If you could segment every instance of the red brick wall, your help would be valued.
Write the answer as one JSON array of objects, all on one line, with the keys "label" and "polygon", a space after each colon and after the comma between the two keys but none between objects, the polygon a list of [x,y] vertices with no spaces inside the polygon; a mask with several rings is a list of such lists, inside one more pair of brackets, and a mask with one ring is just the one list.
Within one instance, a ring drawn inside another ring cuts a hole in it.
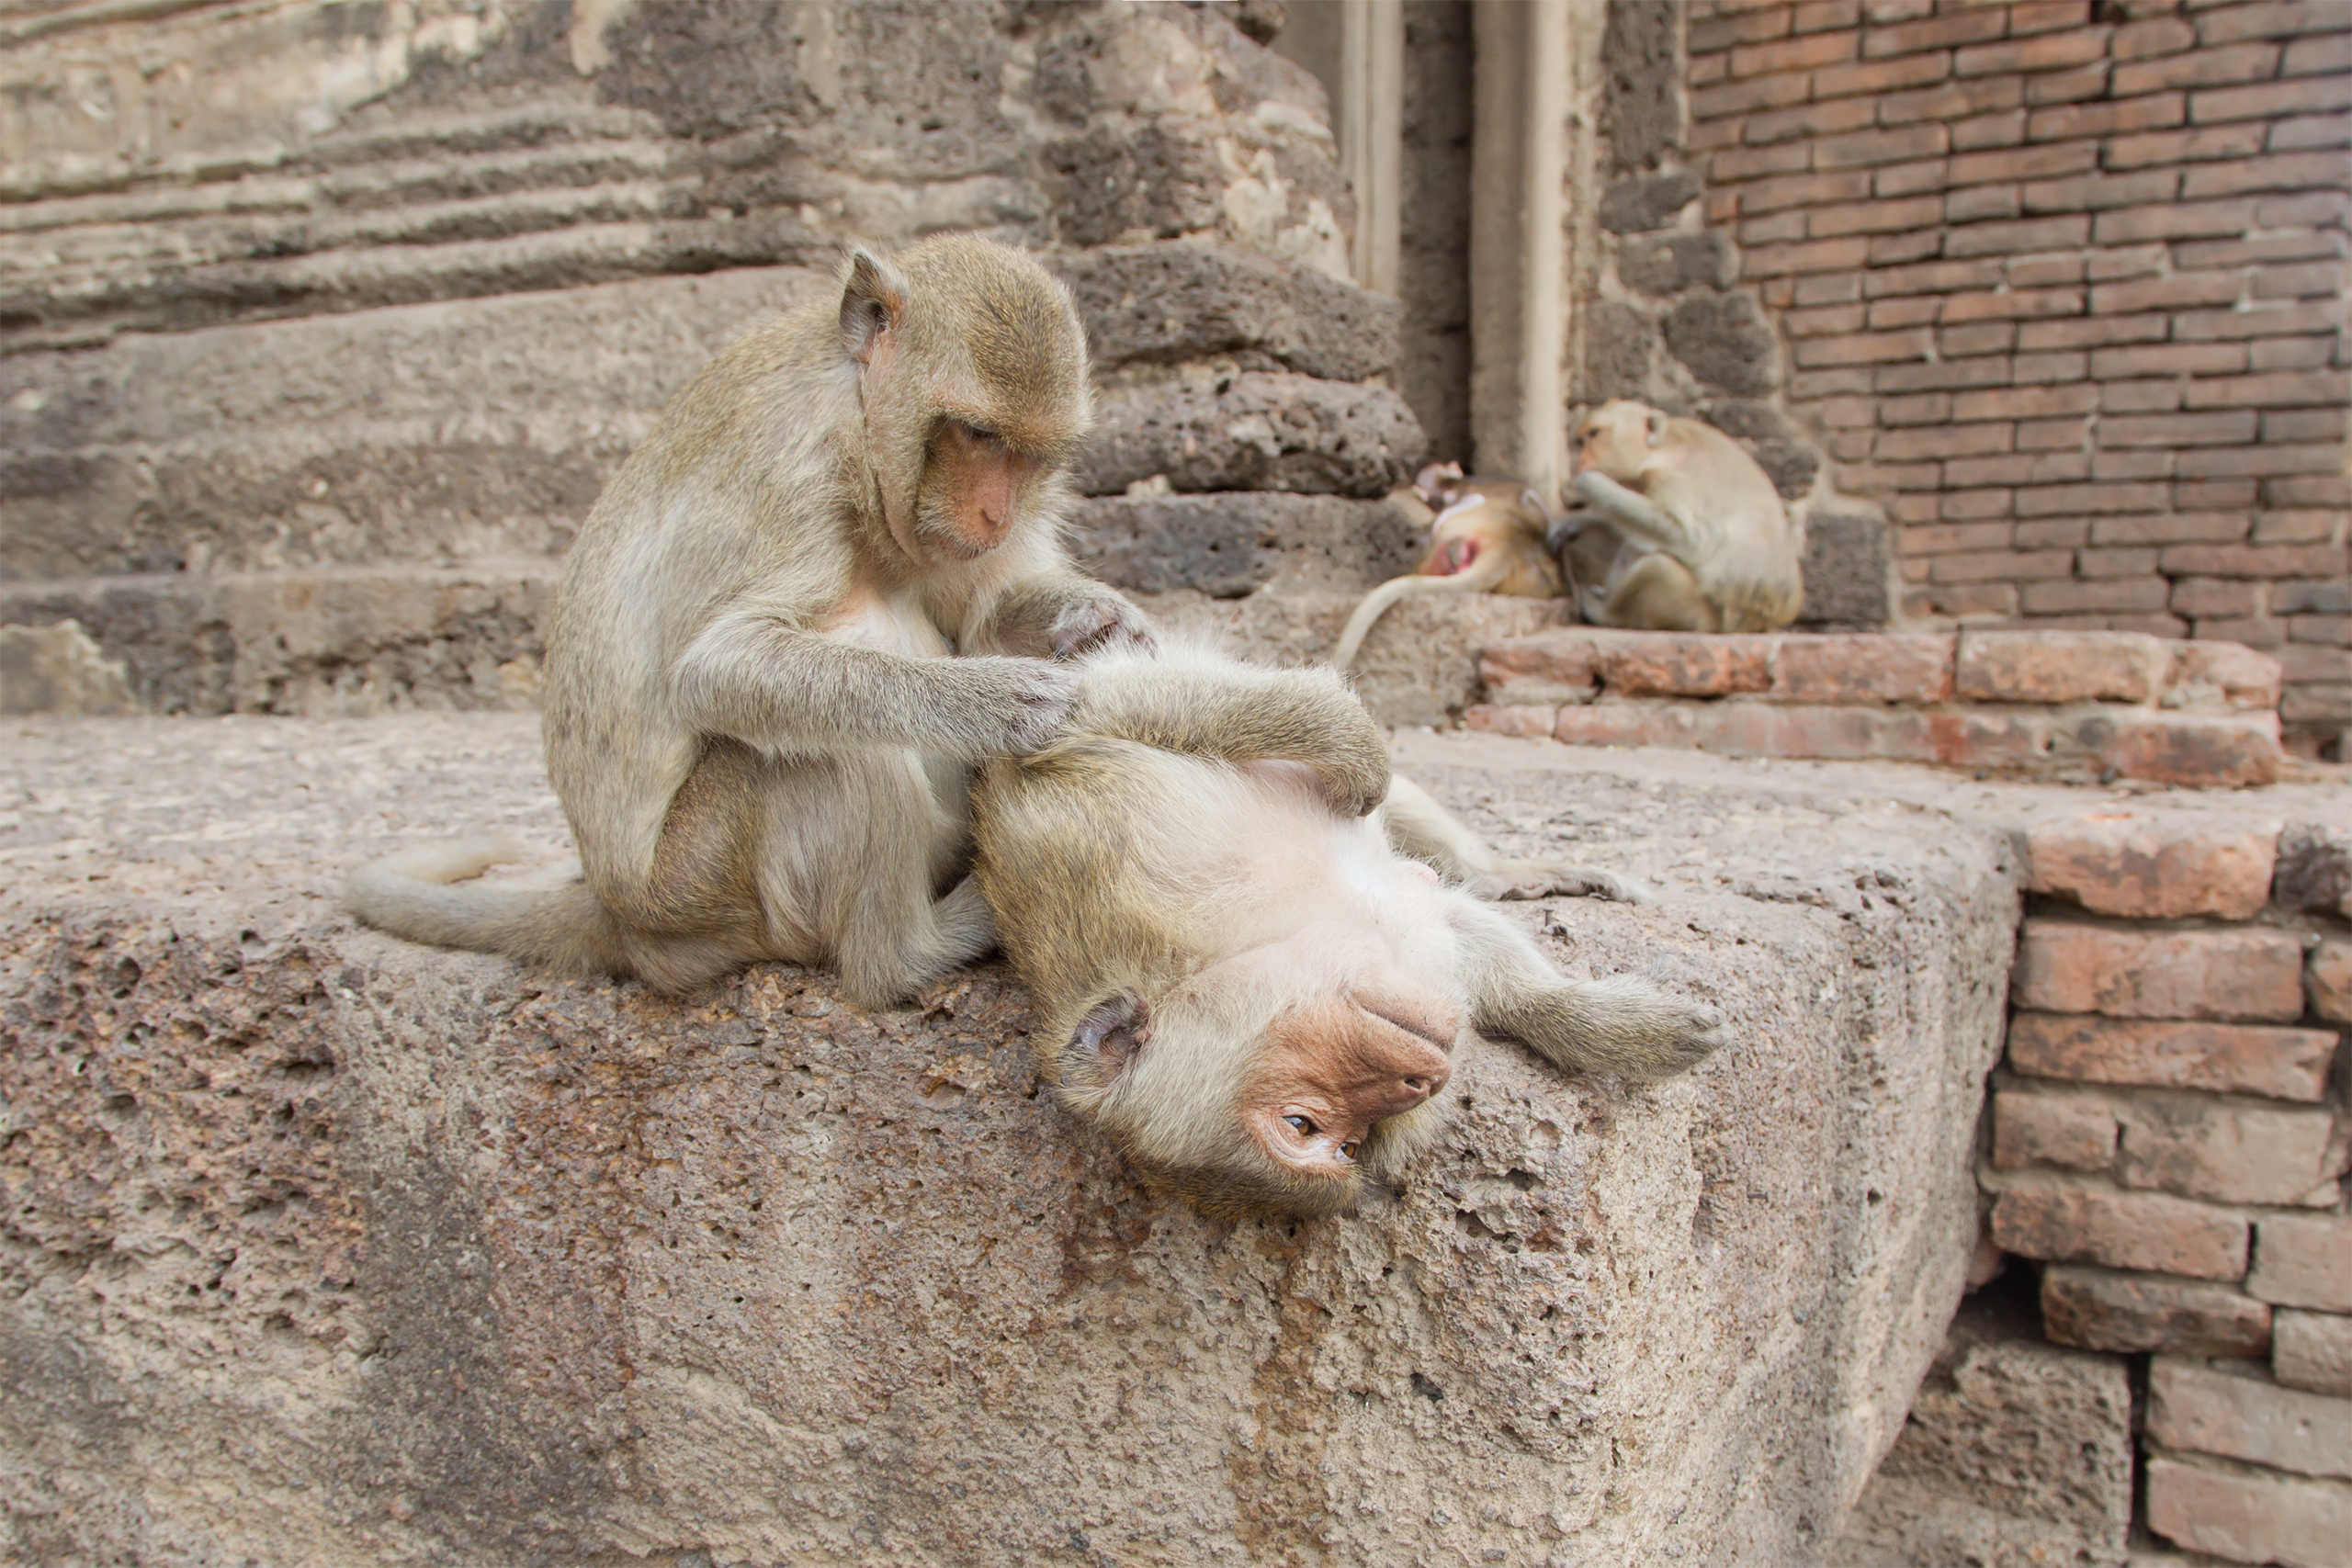
[{"label": "red brick wall", "polygon": [[2021,0],[2011,5],[1922,0],[1693,0],[1687,30],[1691,159],[1703,176],[1706,220],[1736,234],[1743,270],[1783,334],[1790,407],[1838,463],[1842,488],[1883,502],[1897,527],[1905,619],[2105,627],[2242,641],[2272,652],[2286,665],[2282,717],[2305,744],[2338,742],[2352,721],[2352,589],[2346,575],[2345,231],[2352,176],[2352,5],[2343,0]]}]

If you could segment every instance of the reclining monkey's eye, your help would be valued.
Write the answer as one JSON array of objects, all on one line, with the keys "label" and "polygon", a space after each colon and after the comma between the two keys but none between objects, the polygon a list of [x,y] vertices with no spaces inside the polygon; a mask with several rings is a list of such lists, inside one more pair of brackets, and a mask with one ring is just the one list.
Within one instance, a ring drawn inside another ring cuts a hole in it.
[{"label": "reclining monkey's eye", "polygon": [[1312,1136],[1317,1130],[1315,1124],[1306,1117],[1294,1114],[1283,1118],[1294,1130],[1303,1136]]},{"label": "reclining monkey's eye", "polygon": [[1360,1145],[1357,1142],[1348,1142],[1340,1145],[1338,1152],[1342,1158],[1351,1161],[1354,1159]]}]

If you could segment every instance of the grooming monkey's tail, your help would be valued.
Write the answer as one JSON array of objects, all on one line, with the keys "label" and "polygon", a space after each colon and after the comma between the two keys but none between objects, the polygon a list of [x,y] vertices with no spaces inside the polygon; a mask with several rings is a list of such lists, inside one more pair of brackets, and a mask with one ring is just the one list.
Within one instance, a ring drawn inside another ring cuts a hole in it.
[{"label": "grooming monkey's tail", "polygon": [[1349,669],[1374,625],[1387,609],[1403,599],[1419,593],[1486,592],[1508,575],[1512,564],[1507,550],[1483,550],[1466,571],[1450,576],[1409,575],[1390,580],[1369,592],[1346,622],[1330,662],[1343,671]]},{"label": "grooming monkey's tail", "polygon": [[343,895],[344,908],[365,923],[396,936],[424,943],[502,954],[564,972],[625,974],[631,972],[617,927],[593,890],[578,881],[548,889],[449,886],[476,877],[491,866],[522,858],[519,849],[503,837],[481,837],[403,851],[365,865],[348,878]]}]

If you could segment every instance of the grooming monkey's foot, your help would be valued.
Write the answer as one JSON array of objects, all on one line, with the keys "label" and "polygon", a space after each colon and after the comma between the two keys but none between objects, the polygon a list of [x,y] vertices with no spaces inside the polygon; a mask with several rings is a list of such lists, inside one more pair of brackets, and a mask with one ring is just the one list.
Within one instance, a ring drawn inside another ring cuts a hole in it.
[{"label": "grooming monkey's foot", "polygon": [[1522,901],[1552,897],[1593,897],[1634,904],[1651,904],[1657,901],[1656,890],[1640,880],[1597,868],[1537,862],[1513,862],[1465,884],[1464,891],[1487,901]]}]

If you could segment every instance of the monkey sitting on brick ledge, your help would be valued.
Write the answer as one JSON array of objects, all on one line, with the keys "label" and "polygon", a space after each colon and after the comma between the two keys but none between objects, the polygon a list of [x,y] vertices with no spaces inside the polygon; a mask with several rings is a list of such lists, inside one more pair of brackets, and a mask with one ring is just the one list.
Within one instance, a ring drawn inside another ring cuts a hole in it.
[{"label": "monkey sitting on brick ledge", "polygon": [[1329,669],[1270,671],[1194,650],[1097,654],[1080,668],[1077,702],[1062,735],[1035,753],[984,763],[973,788],[976,870],[1007,953],[1031,991],[1039,1073],[1058,1097],[1187,1201],[1215,1215],[1340,1213],[1391,1178],[1436,1134],[1453,1047],[1468,1029],[1512,1036],[1568,1070],[1652,1077],[1685,1070],[1722,1043],[1721,1020],[1632,976],[1574,983],[1556,974],[1525,931],[1447,878],[1486,892],[1635,891],[1605,874],[1502,862],[1417,786],[1391,776],[1382,736],[1340,676]]},{"label": "monkey sitting on brick ledge", "polygon": [[1571,513],[1550,529],[1551,547],[1566,553],[1571,578],[1583,584],[1581,615],[1590,624],[1633,629],[1707,632],[1771,632],[1793,622],[1802,609],[1802,531],[1793,525],[1769,475],[1736,441],[1711,426],[1626,400],[1606,401],[1584,419],[1572,437],[1575,492],[1588,511]]},{"label": "monkey sitting on brick ledge", "polygon": [[1519,479],[1464,477],[1458,462],[1424,466],[1412,487],[1413,495],[1432,509],[1430,547],[1414,574],[1385,582],[1367,594],[1346,622],[1330,660],[1335,668],[1348,671],[1375,622],[1394,604],[1408,597],[1432,592],[1487,592],[1538,599],[1558,597],[1565,591],[1560,558],[1546,542],[1551,515],[1541,496]]}]

